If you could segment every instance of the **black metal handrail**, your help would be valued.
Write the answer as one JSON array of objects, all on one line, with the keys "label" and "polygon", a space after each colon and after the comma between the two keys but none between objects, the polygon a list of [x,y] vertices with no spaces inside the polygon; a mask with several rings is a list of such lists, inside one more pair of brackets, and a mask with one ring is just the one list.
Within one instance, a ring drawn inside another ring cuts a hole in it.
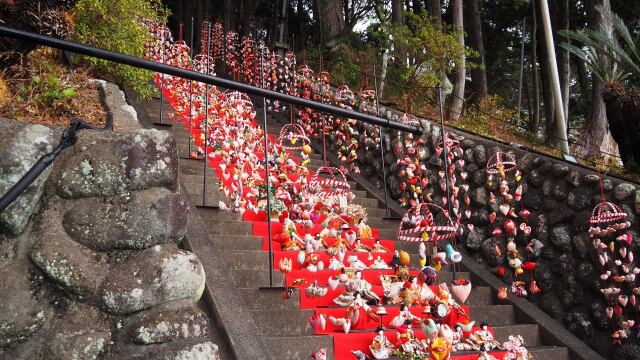
[{"label": "black metal handrail", "polygon": [[50,153],[44,155],[23,175],[19,181],[10,188],[8,192],[3,195],[0,199],[0,214],[9,206],[31,185],[64,149],[75,144],[77,140],[77,136],[76,132],[81,129],[98,129],[90,124],[78,119],[73,119],[68,127],[64,130],[59,143]]},{"label": "black metal handrail", "polygon": [[417,127],[366,114],[344,109],[334,106],[313,101],[241,83],[205,74],[147,60],[99,48],[26,31],[0,26],[0,36],[9,37],[93,57],[140,68],[204,83],[272,99],[299,106],[311,108],[316,110],[389,128],[418,135],[422,135],[422,129]]}]

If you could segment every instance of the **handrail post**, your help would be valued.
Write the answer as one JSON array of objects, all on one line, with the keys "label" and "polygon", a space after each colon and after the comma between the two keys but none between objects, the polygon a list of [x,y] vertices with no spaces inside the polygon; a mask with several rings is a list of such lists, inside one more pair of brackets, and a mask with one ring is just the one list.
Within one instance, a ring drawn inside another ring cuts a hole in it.
[{"label": "handrail post", "polygon": [[[207,183],[208,157],[208,132],[209,126],[208,122],[209,118],[209,84],[206,84],[205,89],[205,112],[204,125],[205,145],[204,149],[203,170],[203,186],[202,203],[202,207],[207,207],[206,203]],[[211,23],[209,22],[207,31],[208,33],[207,40],[206,72],[209,73],[210,69],[210,61],[211,31]]]},{"label": "handrail post", "polygon": [[[262,100],[262,114],[263,120],[264,142],[265,184],[266,182],[266,201],[267,203],[266,216],[268,235],[268,246],[269,254],[268,252],[269,262],[269,288],[273,288],[273,257],[274,255],[272,245],[272,234],[271,217],[270,219],[271,212],[270,189],[269,162],[269,156],[268,135],[267,112],[266,99],[263,95]],[[260,47],[261,83],[263,88],[265,86],[264,71],[264,55],[263,57],[264,48]]]},{"label": "handrail post", "polygon": [[[440,126],[441,138],[443,150],[443,161],[445,177],[445,185],[447,201],[447,209],[448,215],[450,218],[452,214],[450,192],[450,180],[448,168],[448,149],[446,145],[446,136],[444,124],[444,119],[442,97],[442,88],[439,84],[437,87],[438,93],[438,101],[440,120]],[[455,264],[452,264],[453,281],[456,279],[456,273]],[[457,230],[456,235],[457,237]]]},{"label": "handrail post", "polygon": [[[192,158],[192,140],[193,134],[192,130],[193,114],[193,82],[194,81],[190,80],[189,85],[189,137],[188,150],[188,154],[187,158],[190,159]],[[190,43],[190,59],[193,64],[194,54],[193,46],[194,44],[194,18],[192,15],[191,20]]]},{"label": "handrail post", "polygon": [[[378,125],[381,158],[383,173],[384,192],[385,210],[385,214],[388,219],[390,216],[388,201],[387,178],[385,160],[384,142],[383,139],[382,127]],[[376,111],[376,115],[380,117],[380,110],[378,88],[377,77],[375,63],[373,66],[374,83],[375,91]]]}]

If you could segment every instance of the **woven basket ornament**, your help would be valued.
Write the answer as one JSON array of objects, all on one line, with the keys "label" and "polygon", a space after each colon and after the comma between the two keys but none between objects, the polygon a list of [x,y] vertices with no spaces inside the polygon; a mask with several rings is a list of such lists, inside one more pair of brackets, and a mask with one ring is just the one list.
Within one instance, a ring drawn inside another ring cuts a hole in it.
[{"label": "woven basket ornament", "polygon": [[515,171],[517,167],[515,159],[511,154],[499,151],[492,155],[489,159],[486,166],[486,171],[490,174],[499,174],[501,171],[505,173]]},{"label": "woven basket ornament", "polygon": [[[455,237],[457,228],[453,223],[446,211],[441,207],[432,203],[424,203],[424,202],[414,206],[408,210],[403,217],[403,221],[400,224],[398,232],[398,240],[415,242],[426,241],[430,241],[437,242],[441,240],[449,239]],[[442,213],[446,221],[444,225],[435,224],[434,210]],[[406,229],[402,229],[406,219],[411,220],[415,220],[416,225]],[[428,236],[425,238],[424,233]]]},{"label": "woven basket ornament", "polygon": [[287,124],[281,129],[278,141],[282,147],[287,150],[294,151],[302,149],[303,145],[308,145],[310,141],[301,125],[295,124]]},{"label": "woven basket ornament", "polygon": [[350,186],[343,172],[336,168],[332,167],[323,166],[318,169],[309,181],[308,186],[311,189],[315,189],[311,193],[320,198],[326,198],[346,194],[350,192]]}]

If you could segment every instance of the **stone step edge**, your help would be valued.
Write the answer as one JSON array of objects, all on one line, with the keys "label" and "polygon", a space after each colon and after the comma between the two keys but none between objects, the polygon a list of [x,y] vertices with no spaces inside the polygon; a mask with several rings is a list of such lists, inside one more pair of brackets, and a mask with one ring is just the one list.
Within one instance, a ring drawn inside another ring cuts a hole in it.
[{"label": "stone step edge", "polygon": [[[249,310],[246,306],[231,276],[230,270],[222,256],[213,247],[213,242],[209,237],[203,220],[192,202],[188,200],[189,210],[191,215],[187,231],[187,235],[180,245],[186,249],[195,253],[201,261],[206,273],[206,286],[203,295],[207,311],[214,320],[227,342],[229,348],[237,359],[272,359],[267,344],[261,336],[255,336],[259,330],[253,319],[246,316]],[[189,198],[189,194],[181,184],[187,198]]]}]

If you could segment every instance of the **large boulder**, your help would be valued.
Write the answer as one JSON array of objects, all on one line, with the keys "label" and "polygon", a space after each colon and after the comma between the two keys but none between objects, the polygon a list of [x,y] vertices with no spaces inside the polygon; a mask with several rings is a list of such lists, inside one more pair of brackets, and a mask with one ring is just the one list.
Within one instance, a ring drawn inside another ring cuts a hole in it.
[{"label": "large boulder", "polygon": [[123,326],[123,330],[126,335],[126,340],[137,344],[146,345],[150,344],[163,343],[180,339],[206,337],[209,331],[209,320],[208,315],[194,305],[191,300],[177,300],[157,306],[148,310],[142,311],[125,319]]},{"label": "large boulder", "polygon": [[[58,195],[67,198],[73,198],[99,196],[111,196],[154,187],[165,187],[172,190],[176,189],[178,168],[176,142],[167,132],[152,130],[140,130],[125,137],[120,134],[115,135],[96,132],[83,132],[82,136],[92,136],[92,146],[76,145],[74,154],[67,158],[57,179]],[[90,141],[81,141],[84,145]]]},{"label": "large boulder", "polygon": [[[38,161],[40,157],[52,151],[54,146],[54,134],[52,130],[41,125],[19,125],[15,123],[2,121],[0,125],[0,171],[0,194],[4,195],[11,187],[15,185],[28,170]],[[47,167],[43,172],[9,207],[0,213],[0,231],[12,235],[18,235],[23,231],[30,217],[42,194],[44,185],[51,171],[51,167]]]},{"label": "large boulder", "polygon": [[80,304],[72,304],[64,319],[58,319],[51,332],[49,340],[49,356],[53,359],[65,359],[94,360],[103,354],[110,344],[111,340],[111,334],[108,321],[105,316],[93,307]]},{"label": "large boulder", "polygon": [[204,291],[205,277],[204,270],[198,258],[192,253],[178,249],[175,245],[156,245],[124,260],[114,266],[109,274],[101,285],[100,297],[103,305],[107,311],[113,314],[128,314],[149,308],[170,301],[182,299],[191,299],[196,302]]},{"label": "large boulder", "polygon": [[35,332],[40,329],[50,315],[46,306],[38,302],[34,297],[33,291],[29,280],[28,269],[25,265],[13,265],[0,268],[0,301],[0,349],[28,339]]},{"label": "large boulder", "polygon": [[179,194],[172,192],[165,188],[156,187],[150,189],[132,192],[130,196],[117,196],[109,198],[87,198],[75,200],[73,207],[64,215],[63,225],[68,233],[78,242],[97,251],[108,251],[116,249],[145,249],[156,244],[171,243],[179,243],[186,234],[189,213],[187,204],[184,198]]}]

